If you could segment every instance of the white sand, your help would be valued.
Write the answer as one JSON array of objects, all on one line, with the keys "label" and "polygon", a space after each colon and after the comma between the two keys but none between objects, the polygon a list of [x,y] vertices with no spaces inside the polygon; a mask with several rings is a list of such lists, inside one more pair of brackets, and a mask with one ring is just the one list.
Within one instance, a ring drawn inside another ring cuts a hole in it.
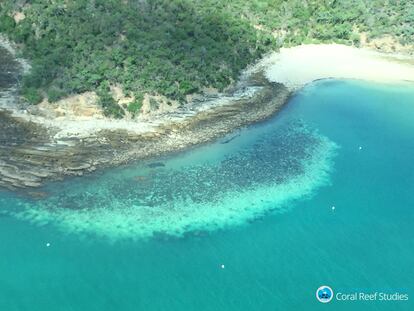
[{"label": "white sand", "polygon": [[414,82],[414,59],[405,56],[381,53],[370,50],[362,49],[336,44],[323,44],[319,45],[303,45],[291,48],[282,48],[279,53],[274,53],[263,59],[259,64],[260,67],[265,68],[267,78],[271,81],[281,83],[293,89],[299,88],[308,83],[320,79],[328,78],[349,79],[355,79],[394,83],[404,81],[410,81]]},{"label": "white sand", "polygon": [[[263,68],[267,77],[270,81],[282,83],[293,90],[313,81],[326,78],[357,79],[384,82],[414,81],[414,59],[406,56],[380,53],[370,50],[335,44],[322,44],[318,45],[304,45],[283,49],[266,57],[251,69]],[[77,121],[60,120],[60,126],[62,130],[59,136],[82,136],[82,134],[89,134],[99,129],[126,129],[133,132],[140,132],[151,131],[158,125],[177,119],[167,114],[150,122],[141,120],[137,122],[123,120],[119,121],[91,120],[81,122]],[[207,103],[196,109],[188,111],[190,117],[198,112],[216,106],[225,104],[239,98],[224,98]],[[244,94],[240,97],[246,96],[250,97],[252,94]],[[247,89],[246,93],[252,92]],[[245,73],[249,74],[250,70]]]},{"label": "white sand", "polygon": [[[315,80],[327,78],[352,79],[358,79],[385,82],[414,81],[414,59],[398,55],[388,54],[336,44],[323,44],[319,45],[303,45],[291,48],[285,48],[266,57],[243,74],[248,74],[263,68],[267,77],[271,81],[281,83],[294,90]],[[232,97],[221,96],[217,99],[184,107],[175,112],[144,119],[132,120],[112,120],[101,117],[80,117],[76,118],[70,117],[49,117],[35,116],[18,109],[14,104],[3,101],[9,109],[13,111],[15,115],[34,122],[59,129],[55,138],[60,139],[66,137],[86,137],[105,129],[111,130],[122,129],[136,133],[154,132],[159,125],[181,120],[192,117],[201,111],[207,110],[217,106],[225,105],[241,98],[251,97],[258,90],[254,87],[243,90]],[[0,36],[0,44],[14,54],[15,52],[12,46],[5,38]]]}]

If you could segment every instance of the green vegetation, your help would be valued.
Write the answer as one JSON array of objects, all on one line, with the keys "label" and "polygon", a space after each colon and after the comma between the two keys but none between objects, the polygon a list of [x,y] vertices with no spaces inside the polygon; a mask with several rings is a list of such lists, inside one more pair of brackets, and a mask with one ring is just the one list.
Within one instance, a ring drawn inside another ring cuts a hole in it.
[{"label": "green vegetation", "polygon": [[263,0],[243,1],[232,1],[230,10],[234,12],[239,11],[255,24],[262,25],[266,31],[276,31],[279,42],[286,46],[310,42],[336,42],[348,44],[359,44],[359,33],[364,32],[371,38],[378,37],[389,33],[402,43],[414,43],[414,30],[413,26],[414,4],[413,0],[298,0],[280,1]]},{"label": "green vegetation", "polygon": [[5,15],[7,16],[1,16],[0,19],[0,31],[3,32],[8,32],[13,31],[16,25],[14,20],[12,17]]},{"label": "green vegetation", "polygon": [[23,87],[22,92],[23,96],[31,103],[33,104],[37,104],[41,102],[43,98],[43,97],[40,92],[41,91],[33,87]]},{"label": "green vegetation", "polygon": [[116,118],[121,118],[124,116],[125,112],[115,101],[113,97],[110,92],[110,88],[108,83],[106,81],[102,83],[101,83],[97,89],[97,94],[99,97],[99,103],[103,109],[106,116],[112,116]]},{"label": "green vegetation", "polygon": [[[136,116],[142,104],[142,94],[147,93],[164,95],[172,99],[185,102],[185,95],[199,91],[206,87],[214,87],[222,90],[238,77],[242,69],[259,58],[265,53],[279,47],[311,42],[338,42],[358,45],[360,32],[367,32],[369,36],[393,35],[402,43],[412,43],[414,39],[414,6],[410,0],[288,0],[236,0],[232,1],[218,0],[83,0],[70,1],[59,0],[3,0],[0,4],[0,31],[5,33],[13,40],[22,45],[24,56],[32,61],[32,72],[24,78],[22,93],[29,102],[36,104],[45,96],[53,102],[71,94],[96,90],[106,114],[121,118],[125,109]],[[126,95],[133,95],[137,100],[122,109],[113,99],[109,91],[109,85],[121,85]],[[11,17],[17,12],[24,12],[25,18],[17,23]]]},{"label": "green vegetation", "polygon": [[130,103],[127,107],[127,111],[131,113],[134,116],[136,116],[139,112],[142,106],[144,97],[141,93],[136,93],[135,95],[136,97],[134,101]]}]

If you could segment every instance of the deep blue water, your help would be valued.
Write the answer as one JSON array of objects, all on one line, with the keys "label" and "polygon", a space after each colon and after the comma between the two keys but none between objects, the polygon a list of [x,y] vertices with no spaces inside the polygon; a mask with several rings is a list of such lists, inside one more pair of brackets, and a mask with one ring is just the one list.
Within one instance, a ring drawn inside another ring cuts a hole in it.
[{"label": "deep blue water", "polygon": [[[354,81],[325,80],[311,84],[296,94],[282,112],[270,120],[234,133],[214,143],[177,155],[48,185],[43,189],[49,196],[45,199],[37,200],[7,192],[0,192],[0,310],[258,310],[414,310],[414,85],[383,85]],[[333,301],[324,306],[315,299],[315,290],[322,285],[330,285],[335,293],[371,292],[408,293],[408,301],[391,302]]]}]

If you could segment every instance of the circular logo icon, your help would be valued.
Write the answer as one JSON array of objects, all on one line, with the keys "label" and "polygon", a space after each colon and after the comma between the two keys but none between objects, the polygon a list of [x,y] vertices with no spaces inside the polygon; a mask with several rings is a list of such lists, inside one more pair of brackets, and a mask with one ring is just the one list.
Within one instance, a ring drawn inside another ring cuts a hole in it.
[{"label": "circular logo icon", "polygon": [[322,286],[318,288],[316,292],[316,297],[320,303],[327,303],[331,301],[333,298],[333,294],[334,296],[333,290],[328,286]]}]

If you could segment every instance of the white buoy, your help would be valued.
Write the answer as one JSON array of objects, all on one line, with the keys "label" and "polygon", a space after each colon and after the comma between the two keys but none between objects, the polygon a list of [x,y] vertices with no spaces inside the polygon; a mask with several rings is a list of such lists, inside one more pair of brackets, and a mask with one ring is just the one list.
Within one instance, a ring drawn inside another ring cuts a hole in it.
[{"label": "white buoy", "polygon": [[362,150],[362,146],[359,146],[359,150]]},{"label": "white buoy", "polygon": [[335,206],[332,206],[332,211],[334,211],[335,210]]},{"label": "white buoy", "polygon": [[222,263],[221,268],[224,269],[225,267],[224,263],[223,265]]},{"label": "white buoy", "polygon": [[50,247],[51,244],[50,243],[46,243],[46,246],[49,247]]}]

